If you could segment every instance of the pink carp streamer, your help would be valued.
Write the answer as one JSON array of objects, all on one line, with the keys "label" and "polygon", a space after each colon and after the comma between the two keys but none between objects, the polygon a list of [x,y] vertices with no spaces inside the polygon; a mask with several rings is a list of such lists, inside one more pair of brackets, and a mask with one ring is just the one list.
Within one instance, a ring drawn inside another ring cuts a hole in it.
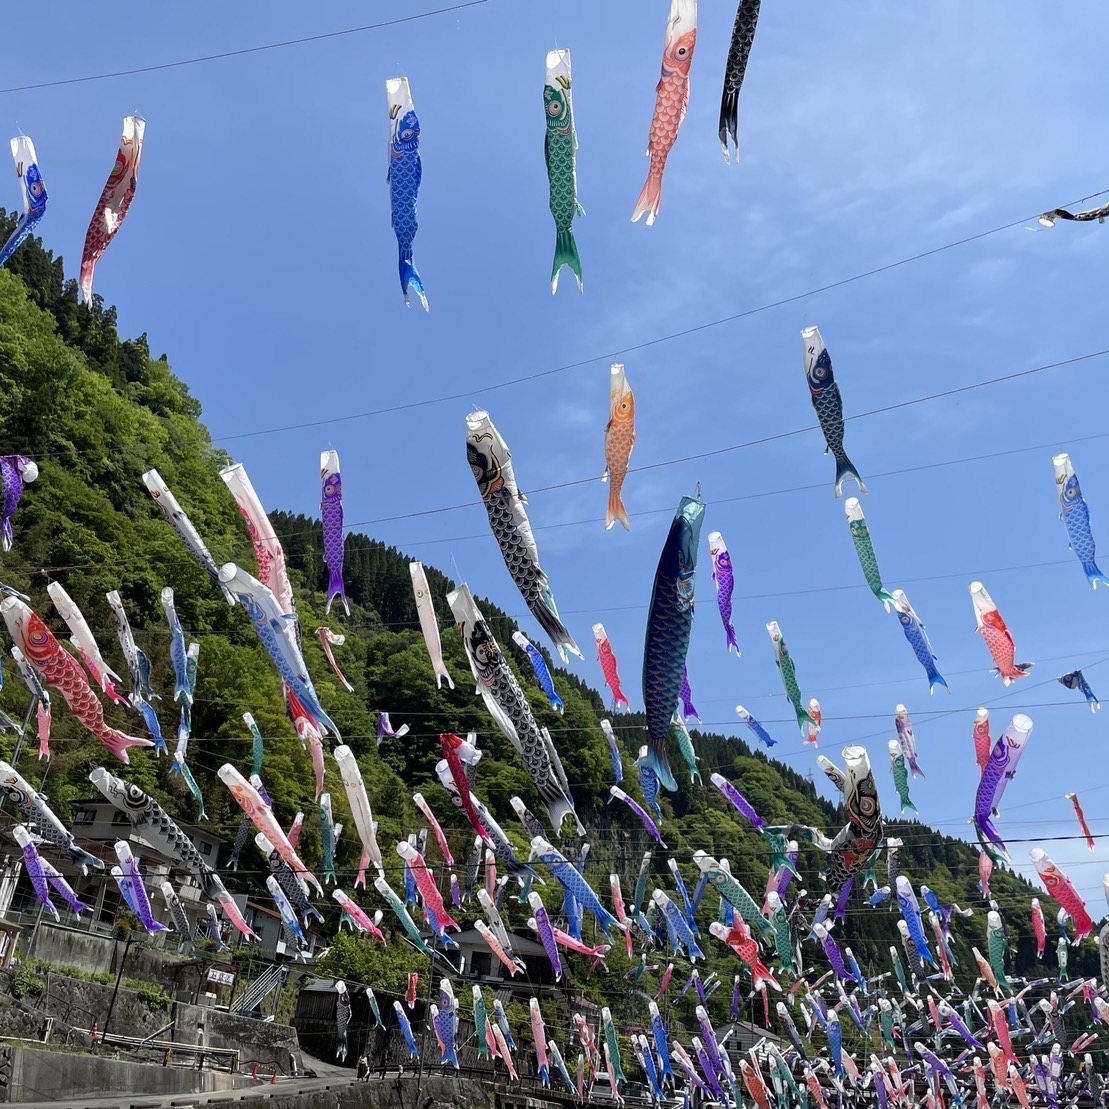
[{"label": "pink carp streamer", "polygon": [[633,223],[646,214],[648,227],[655,222],[661,205],[663,175],[668,157],[677,139],[679,130],[686,116],[689,98],[689,73],[697,38],[697,0],[672,0],[660,76],[656,89],[656,103],[648,140],[648,153],[650,157],[650,171],[632,216]]},{"label": "pink carp streamer", "polygon": [[979,888],[984,898],[988,899],[991,897],[990,886],[990,880],[992,876],[994,865],[989,853],[985,850],[981,849],[979,855]]},{"label": "pink carp streamer", "polygon": [[39,701],[36,712],[37,732],[39,743],[39,759],[50,759],[51,755],[49,746],[52,722],[51,706],[49,702]]},{"label": "pink carp streamer", "polygon": [[1088,849],[1092,852],[1096,850],[1096,846],[1095,841],[1087,822],[1080,802],[1077,793],[1072,793],[1065,795],[1067,799],[1071,801],[1078,821],[1084,836],[1085,836]]},{"label": "pink carp streamer", "polygon": [[328,627],[321,627],[316,630],[326,657],[333,670],[347,691],[353,693],[354,689],[345,676],[336,662],[332,649],[332,645],[341,646],[345,643],[346,639],[345,635],[335,633]]},{"label": "pink carp streamer", "polygon": [[455,864],[444,832],[428,803],[421,793],[415,793],[413,797],[413,801],[427,821],[436,839],[445,863],[449,868]]},{"label": "pink carp streamer", "polygon": [[1032,927],[1037,943],[1037,958],[1042,959],[1045,951],[1047,934],[1044,915],[1038,899],[1033,897],[1030,910]]},{"label": "pink carp streamer", "polygon": [[1080,944],[1083,939],[1092,932],[1094,925],[1084,902],[1075,889],[1069,878],[1060,870],[1042,849],[1034,848],[1030,853],[1030,858],[1047,891],[1071,917],[1076,929],[1074,944]]},{"label": "pink carp streamer", "polygon": [[986,643],[995,664],[995,675],[1000,677],[1006,687],[1015,681],[1026,676],[1033,664],[1015,662],[1016,647],[1012,634],[984,585],[977,581],[971,583],[969,588],[977,624],[977,630]]}]

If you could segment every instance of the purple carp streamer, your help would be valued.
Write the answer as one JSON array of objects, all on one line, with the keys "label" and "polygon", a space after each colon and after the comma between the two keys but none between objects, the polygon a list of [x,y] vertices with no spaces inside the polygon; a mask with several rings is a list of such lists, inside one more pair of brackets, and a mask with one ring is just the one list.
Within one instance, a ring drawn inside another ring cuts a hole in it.
[{"label": "purple carp streamer", "polygon": [[1009,727],[996,742],[982,774],[976,795],[974,814],[974,823],[979,833],[1007,858],[1007,847],[992,821],[998,814],[1001,800],[1006,788],[1015,775],[1018,764],[1032,734],[1033,722],[1027,715],[1015,714]]},{"label": "purple carp streamer", "polygon": [[329,614],[335,597],[341,598],[346,616],[351,615],[343,581],[344,545],[342,486],[338,452],[332,450],[321,453],[320,463],[322,488],[321,511],[324,541],[324,557],[329,573],[326,610]]},{"label": "purple carp streamer", "polygon": [[710,778],[713,784],[751,824],[756,831],[760,831],[767,825],[767,821],[758,814],[739,790],[718,773],[713,773]]},{"label": "purple carp streamer", "polygon": [[116,841],[115,850],[123,876],[122,884],[130,896],[131,907],[147,932],[153,934],[167,930],[165,926],[154,918],[153,912],[137,861],[134,857],[126,841]]},{"label": "purple carp streamer", "polygon": [[639,817],[645,828],[656,842],[665,849],[666,845],[657,827],[649,814],[632,798],[627,795],[620,787],[613,785],[609,790],[611,798],[622,801],[634,813]]},{"label": "purple carp streamer", "polygon": [[741,653],[737,639],[732,616],[732,597],[734,589],[734,575],[731,556],[720,532],[713,531],[708,536],[709,548],[713,563],[713,579],[716,585],[718,606],[726,637],[726,645],[729,652],[734,651],[738,658]]},{"label": "purple carp streamer", "polygon": [[55,921],[60,922],[60,915],[51,900],[49,886],[43,860],[39,856],[37,849],[26,827],[22,825],[16,825],[12,830],[12,834],[23,853],[23,862],[35,893],[44,907],[53,915]]},{"label": "purple carp streamer", "polygon": [[14,539],[12,521],[21,501],[25,485],[36,480],[39,473],[38,464],[24,455],[0,456],[0,474],[3,484],[3,506],[0,521],[0,546],[4,552],[11,551]]}]

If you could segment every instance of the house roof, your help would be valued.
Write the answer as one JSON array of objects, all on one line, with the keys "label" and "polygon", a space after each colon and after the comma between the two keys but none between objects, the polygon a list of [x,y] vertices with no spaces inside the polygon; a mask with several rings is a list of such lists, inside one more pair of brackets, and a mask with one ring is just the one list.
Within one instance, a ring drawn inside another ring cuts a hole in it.
[{"label": "house roof", "polygon": [[246,903],[248,908],[267,916],[279,920],[281,919],[280,913],[270,908],[248,899]]},{"label": "house roof", "polygon": [[335,992],[336,983],[338,980],[330,978],[316,978],[301,987],[302,991],[313,992]]},{"label": "house roof", "polygon": [[[546,951],[543,946],[527,937],[514,932],[509,932],[509,936],[512,946],[512,953],[520,956],[547,959]],[[483,937],[476,929],[468,929],[461,932],[452,934],[452,938],[462,947],[475,947],[491,952]]]}]

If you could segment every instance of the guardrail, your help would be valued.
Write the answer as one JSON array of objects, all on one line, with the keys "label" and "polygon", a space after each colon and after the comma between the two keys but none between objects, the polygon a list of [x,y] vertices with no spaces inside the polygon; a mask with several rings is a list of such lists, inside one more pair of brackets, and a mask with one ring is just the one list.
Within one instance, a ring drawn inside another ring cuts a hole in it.
[{"label": "guardrail", "polygon": [[138,1050],[148,1050],[162,1053],[163,1059],[162,1066],[181,1065],[174,1062],[176,1056],[189,1059],[202,1070],[207,1059],[222,1064],[219,1068],[235,1074],[238,1070],[240,1051],[236,1049],[186,1044],[174,1041],[132,1037],[114,1033],[105,1034],[82,1029],[95,1045],[116,1045]]}]

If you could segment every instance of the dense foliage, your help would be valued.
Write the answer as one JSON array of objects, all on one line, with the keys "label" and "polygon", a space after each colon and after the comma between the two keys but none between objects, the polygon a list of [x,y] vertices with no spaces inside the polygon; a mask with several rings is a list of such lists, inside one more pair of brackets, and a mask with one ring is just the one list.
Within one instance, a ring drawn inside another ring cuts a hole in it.
[{"label": "dense foliage", "polygon": [[[119,588],[139,641],[154,660],[154,686],[168,693],[158,707],[167,737],[176,730],[167,631],[158,598],[162,585],[172,585],[187,635],[202,644],[190,760],[214,825],[231,838],[240,813],[214,775],[223,761],[249,765],[250,743],[241,713],[251,711],[266,738],[265,783],[285,827],[299,809],[308,814],[301,843],[306,860],[317,863],[321,847],[311,764],[284,712],[279,679],[241,609],[229,606],[161,518],[139,479],[145,469],[158,468],[221,563],[232,559],[256,569],[247,533],[217,472],[229,459],[212,445],[195,400],[163,358],[151,359],[146,339],[120,340],[111,308],[78,306],[75,283],[64,279],[62,262],[31,240],[0,275],[0,453],[24,453],[39,461],[41,472],[17,515],[15,549],[3,559],[0,579],[30,594],[34,607],[64,639],[45,590],[51,578],[62,582],[86,614],[108,658],[122,668],[104,594]],[[448,578],[428,567],[456,689],[436,690],[418,626],[405,555],[361,534],[348,536],[345,555],[352,616],[331,621],[349,637],[337,655],[356,692],[346,692],[327,665],[314,631],[324,620],[322,534],[316,519],[270,512],[287,552],[309,664],[321,698],[363,767],[393,885],[402,885],[390,846],[421,823],[410,794],[422,789],[448,829],[460,870],[473,837],[435,779],[439,732],[478,733],[483,752],[478,789],[524,854],[527,841],[507,802],[516,793],[539,811],[521,761],[483,712],[446,605]],[[707,783],[714,770],[734,781],[770,823],[799,821],[832,831],[846,819],[843,810],[819,796],[811,782],[738,740],[693,732],[706,785],[683,783],[665,802],[664,835],[692,890],[697,876],[690,860],[695,848],[729,859],[734,873],[756,897],[762,897],[769,858],[765,845]],[[609,871],[618,872],[629,900],[641,857],[652,842],[625,809],[605,805],[612,767],[598,722],[604,707],[598,694],[572,675],[554,668],[566,714],[554,714],[510,638],[513,621],[494,606],[478,601],[527,691],[536,716],[554,735],[592,844],[588,876],[606,899]],[[918,822],[897,823],[888,830],[902,837],[901,870],[948,902],[976,908],[975,917],[954,924],[960,977],[974,978],[971,943],[985,949],[985,906],[977,887],[977,851]],[[52,805],[65,820],[72,817],[72,802],[89,795],[88,771],[113,760],[59,705],[54,714],[53,760],[40,770],[26,748],[18,768],[36,783],[45,773]],[[382,949],[344,937],[336,942],[322,968],[399,994],[408,969],[426,969],[426,961],[398,942]],[[889,971],[896,919],[887,908],[869,910],[856,890],[843,934],[869,975]],[[572,960],[571,986],[628,1021],[645,1020],[645,1002],[622,982],[629,963],[620,943],[608,956],[609,972],[585,979],[585,960]],[[1015,972],[1039,976],[1028,917],[1032,889],[1015,875],[997,872],[992,887],[1008,926]],[[191,820],[195,804],[165,761],[139,751],[123,775],[163,799],[170,811]],[[359,853],[341,785],[329,759],[328,778],[336,815],[350,830],[339,845],[343,884],[349,888]],[[708,965],[725,983],[712,1000],[722,1017],[739,964],[706,934]],[[631,780],[645,721],[634,713],[615,721]],[[811,897],[820,898],[821,855],[806,847],[800,864]],[[10,679],[0,697],[0,706],[19,719],[27,706],[22,684]],[[376,711],[411,729],[402,741],[376,742]],[[128,732],[144,735],[138,715],[112,707],[108,719]],[[261,861],[256,856],[227,881],[260,885]],[[1071,973],[1094,970],[1090,946],[1071,955]],[[509,896],[505,911],[511,926],[526,931],[523,909]],[[879,781],[887,806],[896,796],[880,768]],[[655,852],[654,875],[668,882],[662,852]],[[639,987],[653,995],[658,976],[648,974]],[[0,738],[0,752],[11,759],[14,739]],[[692,991],[677,1012],[691,1018]],[[1049,922],[1056,908],[1040,893]],[[545,895],[553,911],[561,899]]]}]

